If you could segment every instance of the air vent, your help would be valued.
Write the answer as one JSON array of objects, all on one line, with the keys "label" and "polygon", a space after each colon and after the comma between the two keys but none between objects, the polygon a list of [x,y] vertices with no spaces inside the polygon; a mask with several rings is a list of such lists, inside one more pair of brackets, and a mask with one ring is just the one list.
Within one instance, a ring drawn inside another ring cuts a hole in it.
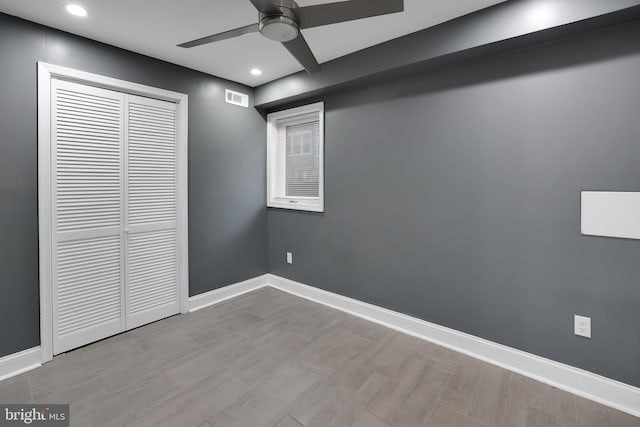
[{"label": "air vent", "polygon": [[249,103],[249,95],[234,91],[226,89],[225,92],[225,100],[227,103],[244,107],[248,107]]}]

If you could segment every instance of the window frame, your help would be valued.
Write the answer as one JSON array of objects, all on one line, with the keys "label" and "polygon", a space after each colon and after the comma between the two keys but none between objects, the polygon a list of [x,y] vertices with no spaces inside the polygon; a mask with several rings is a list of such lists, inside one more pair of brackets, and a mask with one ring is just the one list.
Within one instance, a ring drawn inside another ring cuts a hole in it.
[{"label": "window frame", "polygon": [[[267,116],[267,207],[272,208],[279,208],[304,211],[317,212],[324,212],[324,101],[280,111],[269,113]],[[312,113],[318,114],[319,126],[319,145],[318,150],[319,154],[318,197],[284,196],[277,196],[279,193],[275,187],[277,186],[278,153],[277,146],[279,138],[278,131],[278,121]]]}]

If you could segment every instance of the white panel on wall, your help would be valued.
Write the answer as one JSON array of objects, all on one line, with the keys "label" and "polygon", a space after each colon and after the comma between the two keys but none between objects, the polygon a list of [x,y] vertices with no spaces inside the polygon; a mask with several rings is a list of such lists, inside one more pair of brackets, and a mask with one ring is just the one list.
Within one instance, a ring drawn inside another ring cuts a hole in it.
[{"label": "white panel on wall", "polygon": [[581,232],[585,235],[590,235],[636,239],[640,239],[640,192],[616,192],[594,191],[582,191],[581,196]]}]

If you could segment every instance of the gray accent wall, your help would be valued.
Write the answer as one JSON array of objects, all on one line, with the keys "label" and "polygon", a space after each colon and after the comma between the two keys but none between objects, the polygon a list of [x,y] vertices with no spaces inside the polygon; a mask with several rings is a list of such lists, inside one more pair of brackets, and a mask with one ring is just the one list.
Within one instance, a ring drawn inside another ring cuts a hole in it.
[{"label": "gray accent wall", "polygon": [[[278,209],[268,209],[269,272],[407,314],[638,386],[640,382],[640,241],[582,236],[580,232],[580,190],[640,190],[640,21],[630,23],[451,66],[341,90],[295,104],[325,100],[325,213],[314,214]],[[573,336],[573,314],[592,317],[592,340]],[[294,265],[286,264],[285,251],[293,252]]]},{"label": "gray accent wall", "polygon": [[264,120],[253,108],[241,108],[224,103],[224,89],[229,88],[254,95],[252,89],[177,66],[0,14],[0,295],[0,357],[39,345],[38,217],[37,206],[37,62],[42,61],[125,80],[189,94],[189,218],[190,294],[194,295],[266,273],[265,151]]}]

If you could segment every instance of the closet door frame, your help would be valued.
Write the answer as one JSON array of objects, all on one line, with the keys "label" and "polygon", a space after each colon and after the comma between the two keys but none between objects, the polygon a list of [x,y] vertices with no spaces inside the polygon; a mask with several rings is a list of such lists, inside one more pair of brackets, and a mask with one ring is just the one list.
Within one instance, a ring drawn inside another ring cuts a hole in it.
[{"label": "closet door frame", "polygon": [[52,79],[65,80],[105,89],[172,102],[176,104],[177,120],[177,228],[178,250],[178,286],[180,313],[188,312],[188,180],[188,95],[112,78],[38,61],[38,206],[39,228],[39,269],[41,361],[45,363],[53,359],[53,279],[52,265],[53,245],[52,178],[52,147],[51,104],[52,98],[51,83]]}]

